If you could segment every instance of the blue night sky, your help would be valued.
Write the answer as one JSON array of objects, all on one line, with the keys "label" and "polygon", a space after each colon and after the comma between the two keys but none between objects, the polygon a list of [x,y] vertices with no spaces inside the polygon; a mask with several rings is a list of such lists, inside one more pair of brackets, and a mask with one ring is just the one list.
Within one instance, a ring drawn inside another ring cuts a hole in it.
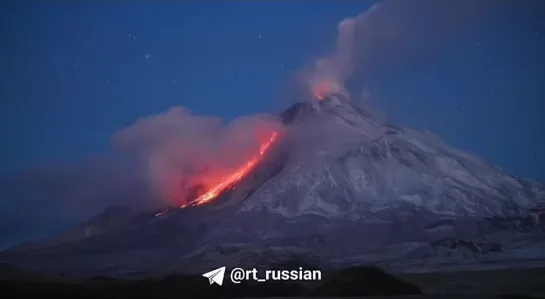
[{"label": "blue night sky", "polygon": [[[5,136],[0,167],[3,173],[12,173],[43,163],[75,161],[109,152],[110,138],[114,132],[133,123],[139,117],[156,114],[177,105],[189,108],[197,114],[218,116],[228,119],[260,112],[274,112],[283,107],[278,92],[296,70],[333,49],[338,23],[345,17],[358,15],[373,3],[357,1],[245,1],[111,2],[48,2],[15,1],[2,4],[1,15],[1,134]],[[482,156],[514,174],[522,177],[545,180],[545,121],[543,117],[545,94],[543,79],[545,68],[545,20],[542,7],[533,2],[499,12],[494,19],[481,23],[453,45],[428,59],[379,71],[364,84],[393,121],[401,125],[431,130],[455,146]]]}]

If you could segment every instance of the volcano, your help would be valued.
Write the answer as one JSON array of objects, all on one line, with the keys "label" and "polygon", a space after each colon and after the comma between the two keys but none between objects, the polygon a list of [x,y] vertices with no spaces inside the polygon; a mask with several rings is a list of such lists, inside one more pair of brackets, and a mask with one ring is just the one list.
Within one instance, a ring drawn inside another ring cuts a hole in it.
[{"label": "volcano", "polygon": [[457,267],[472,268],[494,265],[499,267],[512,264],[527,265],[545,261],[545,184],[514,177],[483,159],[450,146],[433,134],[390,124],[341,94],[331,94],[319,101],[297,103],[280,114],[279,118],[286,126],[286,132],[269,144],[261,159],[247,172],[235,180],[232,187],[223,189],[206,203],[171,209],[166,213],[160,211],[138,212],[119,207],[111,209],[62,235],[37,242],[18,246],[1,254],[0,259],[19,267],[45,272],[81,276],[104,275],[148,275],[173,272],[198,273],[219,267],[269,267],[275,263],[294,260],[332,268],[373,264],[395,271],[424,271]]}]

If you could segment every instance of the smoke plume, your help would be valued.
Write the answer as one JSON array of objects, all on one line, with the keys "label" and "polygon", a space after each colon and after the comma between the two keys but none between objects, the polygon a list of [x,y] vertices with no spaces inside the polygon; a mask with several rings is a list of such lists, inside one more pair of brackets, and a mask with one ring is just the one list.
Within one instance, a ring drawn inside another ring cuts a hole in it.
[{"label": "smoke plume", "polygon": [[182,205],[193,199],[198,191],[206,190],[212,187],[228,174],[248,161],[253,156],[259,153],[260,145],[267,141],[273,132],[278,132],[282,129],[276,118],[266,115],[259,115],[239,118],[225,125],[220,118],[193,115],[190,110],[180,107],[175,107],[167,112],[139,120],[133,125],[116,133],[113,138],[114,145],[117,150],[125,152],[135,153],[147,164],[148,178],[151,185],[161,199],[172,205]]},{"label": "smoke plume", "polygon": [[221,118],[193,115],[190,110],[180,107],[175,107],[166,112],[140,119],[134,124],[115,133],[112,138],[113,153],[107,156],[88,159],[82,162],[65,165],[57,164],[31,169],[16,176],[5,177],[0,182],[0,248],[18,241],[59,233],[64,227],[75,225],[85,219],[91,218],[110,206],[124,206],[139,210],[156,209],[166,205],[181,206],[219,182],[226,175],[260,152],[260,145],[270,139],[272,132],[282,132],[282,126],[274,116],[258,115],[238,118],[227,124]]},{"label": "smoke plume", "polygon": [[[425,0],[415,1],[391,0],[378,3],[355,17],[344,18],[338,25],[338,34],[335,51],[330,56],[319,59],[312,65],[302,70],[299,75],[307,89],[316,98],[321,99],[326,93],[335,92],[347,94],[347,82],[357,76],[364,78],[370,74],[385,68],[405,63],[413,63],[448,48],[460,35],[465,33],[495,9],[504,4],[503,1],[484,0],[480,1],[464,0]],[[360,87],[366,82],[357,82]]]}]

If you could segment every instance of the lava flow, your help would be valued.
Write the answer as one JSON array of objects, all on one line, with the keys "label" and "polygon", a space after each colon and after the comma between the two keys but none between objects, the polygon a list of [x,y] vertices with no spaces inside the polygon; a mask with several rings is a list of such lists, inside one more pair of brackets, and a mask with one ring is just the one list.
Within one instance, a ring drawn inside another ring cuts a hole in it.
[{"label": "lava flow", "polygon": [[[234,188],[236,184],[253,170],[254,170],[256,166],[262,159],[267,151],[278,136],[278,132],[273,132],[270,138],[265,143],[261,144],[259,154],[257,154],[251,158],[243,165],[228,175],[221,178],[219,183],[211,188],[206,192],[188,203],[181,206],[182,209],[188,206],[195,206],[207,203],[216,198],[227,190]],[[168,212],[168,209],[164,211],[156,214],[155,216],[161,216]]]}]

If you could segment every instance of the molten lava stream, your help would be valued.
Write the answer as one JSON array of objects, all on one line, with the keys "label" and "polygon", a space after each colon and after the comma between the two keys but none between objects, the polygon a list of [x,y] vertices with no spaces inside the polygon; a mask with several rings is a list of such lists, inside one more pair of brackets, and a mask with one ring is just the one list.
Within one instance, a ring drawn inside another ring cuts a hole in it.
[{"label": "molten lava stream", "polygon": [[261,145],[259,155],[257,155],[248,160],[245,164],[227,176],[223,178],[220,183],[213,187],[205,193],[192,201],[180,207],[184,208],[190,205],[193,206],[199,205],[210,202],[210,201],[233,187],[242,179],[253,170],[256,166],[262,159],[265,154],[271,145],[277,138],[277,132],[273,132],[273,133],[267,142]]},{"label": "molten lava stream", "polygon": [[[194,206],[204,204],[209,202],[220,195],[224,192],[233,188],[236,184],[253,170],[254,170],[256,166],[263,158],[269,148],[276,139],[278,134],[277,132],[273,132],[268,141],[263,144],[261,144],[259,154],[249,159],[244,165],[237,169],[227,176],[222,178],[220,183],[219,183],[197,198],[181,206],[182,209],[188,206]],[[164,211],[154,215],[156,216],[162,216],[170,210],[168,209]]]}]

